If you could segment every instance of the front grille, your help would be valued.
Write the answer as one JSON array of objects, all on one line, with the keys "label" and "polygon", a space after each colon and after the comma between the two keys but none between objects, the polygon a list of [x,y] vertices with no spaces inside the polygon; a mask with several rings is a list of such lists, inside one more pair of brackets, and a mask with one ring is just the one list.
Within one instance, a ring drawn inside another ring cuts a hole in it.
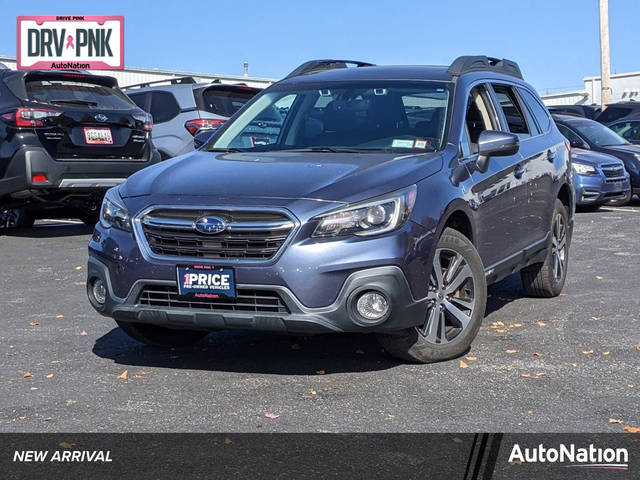
[{"label": "front grille", "polygon": [[614,178],[623,177],[625,172],[624,167],[620,165],[614,165],[605,165],[601,167],[604,175],[608,178]]},{"label": "front grille", "polygon": [[148,285],[143,288],[137,303],[143,306],[173,309],[196,309],[214,311],[229,311],[263,313],[276,313],[289,314],[289,310],[282,300],[279,294],[275,291],[263,290],[238,289],[236,298],[200,298],[179,296],[177,286],[153,285]]},{"label": "front grille", "polygon": [[[249,211],[194,210],[160,209],[146,214],[141,220],[142,229],[150,250],[155,254],[161,256],[215,259],[266,260],[273,258],[285,242],[295,225],[285,214],[278,212]],[[223,219],[228,225],[227,229],[217,234],[205,234],[195,230],[195,222],[201,217],[214,216]]]}]

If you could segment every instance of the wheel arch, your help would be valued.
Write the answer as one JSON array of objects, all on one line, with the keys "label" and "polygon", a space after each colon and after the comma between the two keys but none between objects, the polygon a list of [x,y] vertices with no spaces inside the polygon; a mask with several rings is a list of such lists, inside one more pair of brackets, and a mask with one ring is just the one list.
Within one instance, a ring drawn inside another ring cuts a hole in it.
[{"label": "wheel arch", "polygon": [[465,202],[460,199],[456,199],[449,204],[441,218],[440,226],[438,230],[438,237],[440,237],[445,228],[449,227],[460,232],[471,241],[474,246],[476,245],[476,230],[472,211]]}]

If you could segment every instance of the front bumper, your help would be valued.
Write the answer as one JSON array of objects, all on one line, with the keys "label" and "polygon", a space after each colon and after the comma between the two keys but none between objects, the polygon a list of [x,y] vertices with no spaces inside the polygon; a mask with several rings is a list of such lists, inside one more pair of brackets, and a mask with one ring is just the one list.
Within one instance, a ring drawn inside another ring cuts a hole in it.
[{"label": "front bumper", "polygon": [[[95,256],[90,256],[88,266],[88,279],[87,284],[89,300],[96,310],[119,321],[143,323],[178,329],[212,330],[219,329],[240,329],[302,334],[337,332],[392,331],[410,327],[424,323],[427,307],[427,299],[415,300],[402,270],[396,266],[384,266],[360,270],[349,275],[340,289],[335,300],[329,306],[314,308],[306,307],[288,287],[275,285],[259,285],[237,284],[238,290],[243,289],[276,291],[287,308],[288,313],[246,312],[221,310],[215,311],[181,308],[170,308],[142,305],[138,302],[144,286],[155,285],[176,286],[176,282],[171,280],[141,279],[137,280],[123,299],[115,295],[108,266]],[[389,313],[379,321],[369,322],[358,315],[355,309],[355,302],[359,295],[373,289],[385,295],[391,307]],[[101,279],[107,287],[107,297],[104,305],[98,305],[89,290],[95,278]]]},{"label": "front bumper", "polygon": [[631,188],[630,182],[628,174],[618,179],[611,179],[607,178],[603,175],[581,175],[574,172],[573,176],[575,188],[576,204],[580,206],[603,204],[608,201],[623,198],[627,195]]}]

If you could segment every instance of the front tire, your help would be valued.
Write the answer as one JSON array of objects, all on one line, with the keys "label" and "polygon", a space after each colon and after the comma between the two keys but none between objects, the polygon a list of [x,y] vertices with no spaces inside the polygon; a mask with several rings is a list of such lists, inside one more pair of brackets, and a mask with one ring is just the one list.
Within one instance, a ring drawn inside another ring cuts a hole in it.
[{"label": "front tire", "polygon": [[432,363],[457,357],[466,352],[477,334],[484,316],[487,296],[486,283],[483,264],[472,242],[461,233],[450,228],[446,228],[437,244],[433,262],[427,300],[429,304],[424,324],[388,334],[377,334],[378,340],[388,353],[400,359],[422,363]]},{"label": "front tire", "polygon": [[544,262],[532,265],[521,270],[521,280],[524,289],[529,296],[548,298],[558,296],[562,291],[566,278],[570,238],[567,207],[557,198],[551,224],[551,244]]},{"label": "front tire", "polygon": [[185,347],[196,343],[208,335],[209,332],[205,331],[175,329],[171,329],[150,324],[115,321],[118,325],[127,335],[136,340],[150,346],[163,347]]}]

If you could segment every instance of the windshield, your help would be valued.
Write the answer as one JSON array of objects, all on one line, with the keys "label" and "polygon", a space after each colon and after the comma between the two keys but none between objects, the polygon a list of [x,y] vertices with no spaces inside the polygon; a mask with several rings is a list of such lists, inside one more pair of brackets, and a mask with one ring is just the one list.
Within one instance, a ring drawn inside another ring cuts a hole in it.
[{"label": "windshield", "polygon": [[32,100],[54,104],[78,106],[94,109],[109,110],[127,110],[135,108],[135,104],[118,89],[87,82],[52,79],[50,80],[31,80],[26,82],[27,97]]},{"label": "windshield", "polygon": [[203,106],[204,110],[221,116],[230,117],[238,110],[260,90],[248,87],[214,87],[206,89],[202,92]]},{"label": "windshield", "polygon": [[216,141],[207,148],[213,150],[271,151],[280,150],[313,150],[335,152],[431,152],[441,149],[444,144],[451,84],[439,82],[351,82],[339,84],[325,84],[313,87],[285,87],[269,91],[260,97],[229,125]]},{"label": "windshield", "polygon": [[623,138],[609,128],[595,121],[584,122],[576,122],[570,125],[591,143],[597,146],[603,147],[621,145],[629,143]]}]

